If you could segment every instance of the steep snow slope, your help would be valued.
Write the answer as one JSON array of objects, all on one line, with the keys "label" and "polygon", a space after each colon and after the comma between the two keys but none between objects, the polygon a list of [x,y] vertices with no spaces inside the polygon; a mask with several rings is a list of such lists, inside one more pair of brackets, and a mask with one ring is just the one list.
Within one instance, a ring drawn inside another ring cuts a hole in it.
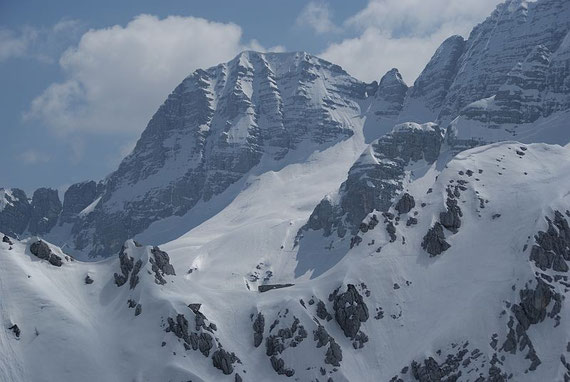
[{"label": "steep snow slope", "polygon": [[[179,253],[180,267],[199,270],[192,276],[205,285],[215,285],[222,281],[230,286],[243,288],[247,284],[254,289],[260,284],[290,280],[295,264],[292,242],[299,228],[306,222],[314,207],[323,196],[334,191],[343,180],[347,171],[365,147],[362,136],[358,134],[353,137],[331,148],[310,155],[305,162],[292,164],[277,171],[268,171],[256,176],[251,176],[236,185],[240,191],[228,190],[228,194],[235,193],[239,195],[226,206],[225,194],[207,204],[198,205],[196,209],[183,217],[169,218],[151,225],[148,231],[135,238],[147,242],[159,242],[167,235],[181,237],[164,246],[169,253]],[[189,232],[184,231],[204,220],[207,220]],[[264,282],[267,271],[274,275]],[[212,214],[209,220],[198,214]],[[256,274],[262,276],[256,281]]]},{"label": "steep snow slope", "polygon": [[[263,237],[275,219],[270,210],[264,215],[256,203],[232,202],[218,221],[218,238],[211,230],[215,225],[196,231],[157,250],[128,241],[119,257],[96,263],[84,263],[67,258],[54,246],[50,250],[63,261],[60,267],[38,258],[37,238],[0,244],[0,278],[2,318],[0,380],[21,381],[79,380],[138,381],[235,380],[275,380],[284,379],[313,380],[331,377],[335,381],[369,381],[399,379],[428,381],[427,375],[451,376],[461,372],[461,380],[491,379],[496,373],[517,381],[563,380],[567,356],[568,307],[564,300],[568,290],[570,178],[570,154],[567,148],[539,144],[499,143],[462,152],[441,169],[434,165],[404,185],[402,190],[415,200],[409,211],[395,200],[388,214],[371,213],[357,234],[362,240],[317,278],[296,277],[292,266],[270,268],[278,280],[296,285],[260,293],[243,280],[250,264],[260,261],[259,277],[263,278],[266,265],[297,263],[295,252],[265,253],[263,241],[293,249],[295,231],[284,237]],[[441,230],[449,247],[433,257],[421,247],[427,232],[439,222],[447,226]],[[260,180],[256,196],[270,199],[283,182],[277,177]],[[261,221],[256,238],[245,236],[237,221],[240,216]],[[460,223],[448,224],[451,205],[461,208]],[[394,241],[385,228],[393,223]],[[210,231],[210,236],[199,242],[200,235]],[[318,250],[325,254],[330,250],[325,244]],[[417,224],[403,224],[412,216]]]}]

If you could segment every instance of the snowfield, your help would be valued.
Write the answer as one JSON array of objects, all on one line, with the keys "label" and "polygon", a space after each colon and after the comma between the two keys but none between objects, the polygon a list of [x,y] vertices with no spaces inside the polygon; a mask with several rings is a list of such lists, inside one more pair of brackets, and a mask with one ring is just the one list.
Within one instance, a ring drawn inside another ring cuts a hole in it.
[{"label": "snowfield", "polygon": [[[511,306],[520,302],[519,292],[536,284],[535,272],[544,273],[528,258],[537,233],[548,229],[547,219],[570,206],[570,157],[568,149],[554,145],[505,142],[476,148],[460,153],[440,170],[435,165],[418,178],[409,181],[404,190],[415,198],[415,208],[399,216],[395,240],[391,242],[381,215],[377,227],[359,234],[363,239],[318,278],[295,277],[296,258],[291,234],[297,224],[294,216],[283,216],[259,207],[261,200],[273,201],[275,212],[280,206],[274,192],[284,183],[279,172],[254,184],[257,203],[246,203],[247,191],[207,224],[160,248],[168,253],[176,275],[164,275],[165,285],[158,284],[150,261],[153,257],[150,247],[138,247],[132,240],[125,243],[125,254],[142,263],[138,281],[132,290],[128,282],[118,287],[113,273],[121,274],[120,259],[114,258],[92,264],[73,260],[51,245],[51,251],[65,260],[60,268],[31,254],[30,247],[38,238],[1,244],[0,290],[3,327],[19,326],[19,337],[10,330],[1,331],[0,381],[51,381],[55,375],[61,380],[151,381],[218,380],[225,374],[212,366],[211,354],[220,347],[240,357],[231,370],[245,380],[273,380],[277,378],[267,353],[267,338],[297,318],[308,334],[294,347],[288,346],[279,355],[300,381],[321,378],[321,366],[334,381],[365,381],[388,380],[413,362],[432,357],[440,363],[463,347],[480,355],[460,370],[473,381],[481,373],[486,377],[494,353],[506,358],[496,365],[519,381],[562,380],[565,369],[559,358],[566,353],[569,307],[562,303],[560,324],[548,317],[528,328],[528,336],[542,363],[533,373],[524,373],[531,366],[524,350],[513,354],[498,350],[507,338]],[[369,311],[359,330],[371,340],[356,350],[335,317],[334,304],[327,298],[336,289],[343,293],[349,284],[355,285]],[[445,208],[447,187],[463,186],[457,201],[462,212],[461,225],[456,234],[445,229],[445,239],[451,247],[433,258],[421,246],[423,238]],[[193,329],[196,314],[187,305],[198,303],[207,323],[215,323],[214,340],[208,357],[183,347],[184,341],[168,330],[168,319],[183,313]],[[342,348],[341,368],[325,364],[326,346],[317,349],[313,336],[320,324]],[[265,277],[268,270],[274,273],[270,283],[291,283],[295,286],[259,293],[255,283],[242,276],[248,272]],[[264,340],[258,348],[254,347],[253,318],[259,311],[265,317]],[[314,301],[322,300],[333,318],[329,321],[318,317]],[[243,227],[254,220],[256,236],[249,237]],[[553,290],[565,297],[567,286],[553,282]],[[417,217],[417,225],[407,226],[403,223],[411,216]],[[321,241],[320,252],[327,253],[326,242]],[[493,335],[497,338],[496,350],[491,346]],[[87,275],[94,281],[91,285],[84,282]],[[400,377],[411,381],[410,372]],[[566,276],[549,270],[545,274]],[[276,330],[269,327],[277,319]],[[545,309],[552,310],[554,300]],[[142,311],[135,315],[138,303]]]}]

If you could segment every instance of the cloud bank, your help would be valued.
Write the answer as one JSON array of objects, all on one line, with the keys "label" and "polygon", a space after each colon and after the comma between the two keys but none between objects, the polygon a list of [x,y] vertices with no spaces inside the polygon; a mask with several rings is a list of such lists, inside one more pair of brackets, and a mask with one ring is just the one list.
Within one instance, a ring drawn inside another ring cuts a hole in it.
[{"label": "cloud bank", "polygon": [[242,30],[237,24],[212,22],[201,18],[172,16],[161,19],[155,16],[142,14],[136,17],[125,26],[116,25],[108,28],[90,30],[82,36],[77,46],[67,49],[58,61],[65,75],[65,81],[51,84],[43,93],[33,100],[25,119],[38,119],[46,123],[58,133],[66,134],[78,132],[135,134],[143,130],[152,115],[167,96],[182,79],[196,69],[208,67],[229,60],[241,50],[253,48],[264,50],[255,40],[245,44],[242,41]]},{"label": "cloud bank", "polygon": [[[80,136],[86,133],[107,134],[122,134],[131,142],[145,127],[152,115],[167,96],[182,79],[196,69],[209,67],[228,60],[244,49],[267,50],[255,40],[243,42],[241,26],[231,23],[212,22],[202,18],[174,16],[164,18],[143,14],[132,19],[128,24],[89,30],[83,34],[76,45],[64,51],[58,62],[64,75],[63,81],[52,84],[32,102],[24,119],[41,121],[58,134]],[[309,2],[293,22],[294,26],[308,27],[322,37],[330,36],[331,43],[318,55],[340,65],[357,78],[366,81],[377,80],[392,67],[398,67],[409,85],[413,82],[442,41],[453,34],[466,35],[473,26],[491,12],[500,0],[429,0],[370,0],[365,8],[348,18],[340,25],[333,24],[331,7],[323,0]],[[0,30],[0,61],[13,57],[29,54],[31,46],[37,46],[39,30],[29,29],[16,34],[12,31]],[[75,22],[66,21],[51,28],[51,35],[61,34],[73,28]],[[268,50],[284,50],[281,46]]]},{"label": "cloud bank", "polygon": [[303,9],[296,20],[296,25],[300,27],[308,27],[318,34],[324,34],[332,32],[339,32],[340,28],[337,27],[332,20],[332,13],[328,4],[324,2],[310,1]]},{"label": "cloud bank", "polygon": [[76,20],[62,20],[48,29],[44,27],[40,28],[28,26],[24,26],[18,30],[13,30],[4,28],[0,28],[0,63],[12,59],[17,59],[26,58],[33,59],[48,63],[54,63],[54,57],[60,54],[70,43],[75,38],[82,28],[82,24]]},{"label": "cloud bank", "polygon": [[408,84],[413,83],[438,46],[449,36],[459,34],[466,37],[474,25],[484,20],[501,0],[371,0],[365,8],[345,21],[344,28],[353,31],[356,35],[331,44],[320,54],[323,58],[339,64],[351,74],[364,81],[379,80],[382,75],[395,66],[400,70]]}]

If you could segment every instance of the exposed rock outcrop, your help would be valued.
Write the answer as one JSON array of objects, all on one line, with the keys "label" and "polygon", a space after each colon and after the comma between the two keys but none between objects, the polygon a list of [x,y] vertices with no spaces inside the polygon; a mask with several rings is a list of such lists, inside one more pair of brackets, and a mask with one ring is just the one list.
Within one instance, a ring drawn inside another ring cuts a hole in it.
[{"label": "exposed rock outcrop", "polygon": [[450,195],[446,201],[447,210],[440,213],[440,224],[450,231],[456,234],[461,225],[461,220],[462,212],[458,204],[457,199]]},{"label": "exposed rock outcrop", "polygon": [[155,282],[158,284],[163,285],[167,282],[164,277],[166,275],[170,275],[174,276],[176,274],[174,268],[170,263],[170,259],[168,254],[155,246],[151,250],[151,254],[154,256],[148,259],[152,265],[152,270],[155,275]]},{"label": "exposed rock outcrop", "polygon": [[82,211],[95,201],[97,194],[101,191],[101,187],[94,181],[87,181],[85,182],[77,183],[72,185],[65,191],[64,196],[60,224],[73,222],[78,218],[81,211]]},{"label": "exposed rock outcrop", "polygon": [[215,350],[212,356],[213,366],[222,371],[226,375],[232,374],[234,370],[233,365],[238,359],[234,353],[230,353],[222,348]]},{"label": "exposed rock outcrop", "polygon": [[405,214],[411,211],[415,206],[415,200],[413,196],[408,193],[404,193],[395,206],[396,212],[397,210],[399,214]]},{"label": "exposed rock outcrop", "polygon": [[134,267],[134,258],[128,255],[126,251],[128,247],[123,246],[119,254],[119,262],[120,266],[121,274],[114,273],[114,279],[117,286],[119,287],[125,284],[128,280],[130,274]]},{"label": "exposed rock outcrop", "polygon": [[548,227],[547,231],[539,231],[535,238],[536,244],[532,246],[530,259],[535,262],[536,266],[543,270],[552,269],[559,272],[566,272],[570,269],[565,261],[570,261],[570,229],[566,220],[559,211],[555,211],[554,221],[547,217]]},{"label": "exposed rock outcrop", "polygon": [[[354,235],[358,232],[361,223],[366,216],[373,211],[386,212],[393,204],[393,200],[403,187],[402,183],[406,173],[405,166],[412,162],[423,160],[431,164],[437,159],[445,135],[436,124],[419,125],[414,123],[405,123],[395,127],[391,133],[377,140],[370,145],[350,169],[347,180],[340,186],[338,202],[333,203],[331,198],[326,198],[321,201],[314,210],[305,226],[300,229],[297,235],[297,244],[301,240],[303,233],[309,230],[322,230],[325,237],[335,233],[342,238],[348,232]],[[410,204],[404,207],[410,207],[412,200],[406,197],[405,201]]]},{"label": "exposed rock outcrop", "polygon": [[168,326],[166,330],[167,332],[171,332],[179,338],[184,339],[184,346],[186,350],[199,350],[205,357],[209,357],[210,351],[214,345],[214,338],[208,333],[203,332],[199,333],[189,331],[189,322],[183,314],[178,314],[175,319],[168,317]]},{"label": "exposed rock outcrop", "polygon": [[353,339],[355,339],[360,330],[361,323],[367,321],[369,317],[368,308],[361,295],[353,284],[348,284],[346,292],[340,294],[334,293],[331,297],[334,302],[333,309],[335,313],[335,319],[343,331],[346,337]]},{"label": "exposed rock outcrop", "polygon": [[7,329],[11,330],[16,337],[17,338],[19,338],[21,334],[21,331],[17,324],[14,324]]},{"label": "exposed rock outcrop", "polygon": [[259,285],[258,287],[258,291],[261,293],[266,292],[271,290],[285,288],[293,286],[295,284],[286,283],[288,284],[271,284]]},{"label": "exposed rock outcrop", "polygon": [[334,366],[339,367],[341,362],[343,358],[342,354],[342,350],[341,348],[336,342],[333,338],[330,338],[329,343],[329,347],[326,353],[325,359],[325,363]]},{"label": "exposed rock outcrop", "polygon": [[54,266],[61,267],[63,263],[61,257],[53,253],[50,247],[44,242],[44,241],[40,240],[35,242],[30,245],[30,252],[37,257],[43,260],[47,261]]},{"label": "exposed rock outcrop", "polygon": [[3,241],[3,243],[7,243],[9,245],[13,245],[13,243],[10,238],[6,235],[3,235],[2,243]]},{"label": "exposed rock outcrop", "polygon": [[393,68],[382,77],[371,101],[364,126],[364,133],[366,138],[370,141],[388,132],[397,122],[403,107],[405,98],[408,91],[408,87],[404,81],[398,69]]},{"label": "exposed rock outcrop", "polygon": [[460,36],[452,36],[445,40],[436,51],[428,63],[414,83],[406,99],[402,113],[399,117],[400,121],[411,121],[421,123],[431,121],[435,121],[445,102],[450,87],[454,81],[458,71],[460,59],[466,48],[466,41]]},{"label": "exposed rock outcrop", "polygon": [[445,236],[443,230],[443,226],[437,221],[428,231],[424,237],[421,245],[423,249],[429,253],[431,257],[438,255],[450,248],[450,244],[445,240]]},{"label": "exposed rock outcrop", "polygon": [[255,347],[259,347],[263,340],[263,336],[265,325],[265,319],[262,313],[259,312],[257,315],[255,320],[253,324],[254,338],[254,345]]}]

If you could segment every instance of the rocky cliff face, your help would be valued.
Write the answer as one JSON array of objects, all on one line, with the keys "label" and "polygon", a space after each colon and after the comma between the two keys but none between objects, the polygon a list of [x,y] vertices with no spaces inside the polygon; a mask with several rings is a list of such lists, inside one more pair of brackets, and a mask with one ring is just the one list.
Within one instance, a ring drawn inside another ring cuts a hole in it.
[{"label": "rocky cliff face", "polygon": [[378,86],[373,96],[369,100],[370,103],[366,111],[366,121],[364,125],[364,133],[367,138],[384,134],[390,131],[392,127],[396,124],[401,113],[406,95],[409,89],[398,70],[393,68],[382,77]]},{"label": "rocky cliff face", "polygon": [[88,181],[86,182],[78,183],[74,184],[67,189],[64,195],[60,224],[73,222],[76,217],[87,207],[96,200],[98,192],[99,192],[96,181]]},{"label": "rocky cliff face", "polygon": [[12,235],[21,235],[27,232],[33,235],[48,233],[57,223],[62,207],[57,190],[45,188],[40,188],[35,191],[31,200],[29,200],[24,191],[16,188],[12,189],[0,189],[0,227],[3,231]]},{"label": "rocky cliff face", "polygon": [[[555,121],[548,121],[549,117],[568,110],[570,105],[570,56],[568,47],[570,39],[568,35],[554,52],[542,44],[533,48],[523,62],[517,63],[508,74],[504,84],[500,86],[495,95],[474,102],[466,106],[461,112],[458,118],[451,123],[452,128],[457,131],[457,135],[465,139],[473,138],[482,141],[489,141],[512,138],[524,141],[535,139],[538,134],[536,124],[556,125]],[[564,139],[560,143],[565,144]],[[560,126],[561,131],[565,128]]]},{"label": "rocky cliff face", "polygon": [[14,235],[19,235],[23,233],[27,227],[30,216],[30,208],[28,199],[24,191],[16,188],[11,189],[0,189],[0,229],[4,232]]},{"label": "rocky cliff face", "polygon": [[62,207],[57,190],[41,188],[35,191],[33,195],[30,207],[31,207],[29,226],[28,229],[30,233],[35,235],[48,233],[57,223]]},{"label": "rocky cliff face", "polygon": [[[434,163],[438,158],[444,139],[444,132],[436,125],[432,123],[421,125],[411,122],[398,125],[390,133],[375,141],[369,146],[351,168],[347,179],[340,187],[338,194],[325,197],[317,206],[311,215],[306,225],[299,231],[297,240],[300,241],[305,231],[323,231],[324,236],[329,236],[334,233],[342,239],[346,234],[355,235],[359,230],[362,222],[368,214],[374,211],[387,212],[398,194],[402,193],[405,181],[414,176],[412,168],[416,164],[428,166]],[[372,224],[379,223],[376,219]]]},{"label": "rocky cliff face", "polygon": [[457,75],[460,68],[460,59],[464,53],[466,48],[466,41],[460,36],[452,36],[443,42],[413,85],[403,105],[403,110],[399,118],[401,122],[408,121],[419,122],[436,121],[441,110],[444,105],[449,89]]},{"label": "rocky cliff face", "polygon": [[505,84],[500,87],[495,96],[467,106],[461,114],[466,117],[495,125],[511,123],[532,123],[541,117],[545,117],[557,111],[567,110],[570,103],[570,54],[569,43],[570,39],[569,34],[562,45],[553,53],[543,45],[539,45],[532,50],[523,62],[517,63],[508,75]]},{"label": "rocky cliff face", "polygon": [[[421,123],[433,121],[444,127],[461,113],[463,108],[476,101],[499,95],[499,98],[509,91],[509,87],[524,82],[533,70],[542,70],[537,67],[531,68],[533,63],[550,67],[541,78],[541,88],[549,88],[558,95],[544,97],[544,105],[540,106],[542,115],[548,115],[558,110],[567,109],[567,100],[560,102],[560,93],[567,93],[567,81],[568,39],[567,35],[570,28],[570,3],[563,0],[543,0],[535,2],[520,0],[510,0],[498,6],[491,16],[473,29],[466,41],[461,36],[453,36],[444,41],[408,92],[404,100],[397,106],[402,111],[392,119],[399,122],[411,121]],[[516,109],[511,113],[536,115],[537,111],[523,110]],[[378,136],[385,132],[381,125],[378,129]],[[546,64],[545,59],[550,61],[550,55],[555,62]],[[542,60],[539,55],[547,55]],[[511,104],[511,108],[517,105]]]},{"label": "rocky cliff face", "polygon": [[517,63],[507,76],[506,82],[498,89],[497,94],[488,99],[481,100],[467,106],[462,113],[465,117],[489,123],[495,126],[507,123],[526,123],[535,122],[543,113],[541,92],[545,90],[547,73],[550,62],[551,52],[545,47],[539,44],[522,63]]},{"label": "rocky cliff face", "polygon": [[496,94],[501,86],[506,83],[509,74],[515,65],[524,61],[535,48],[541,45],[553,53],[558,49],[570,28],[570,3],[564,0],[544,0],[536,2],[530,2],[522,0],[511,0],[499,5],[490,17],[473,29],[466,43],[465,50],[458,62],[458,70],[447,95],[439,117],[443,121],[449,121],[459,114],[461,109],[470,103]]}]

